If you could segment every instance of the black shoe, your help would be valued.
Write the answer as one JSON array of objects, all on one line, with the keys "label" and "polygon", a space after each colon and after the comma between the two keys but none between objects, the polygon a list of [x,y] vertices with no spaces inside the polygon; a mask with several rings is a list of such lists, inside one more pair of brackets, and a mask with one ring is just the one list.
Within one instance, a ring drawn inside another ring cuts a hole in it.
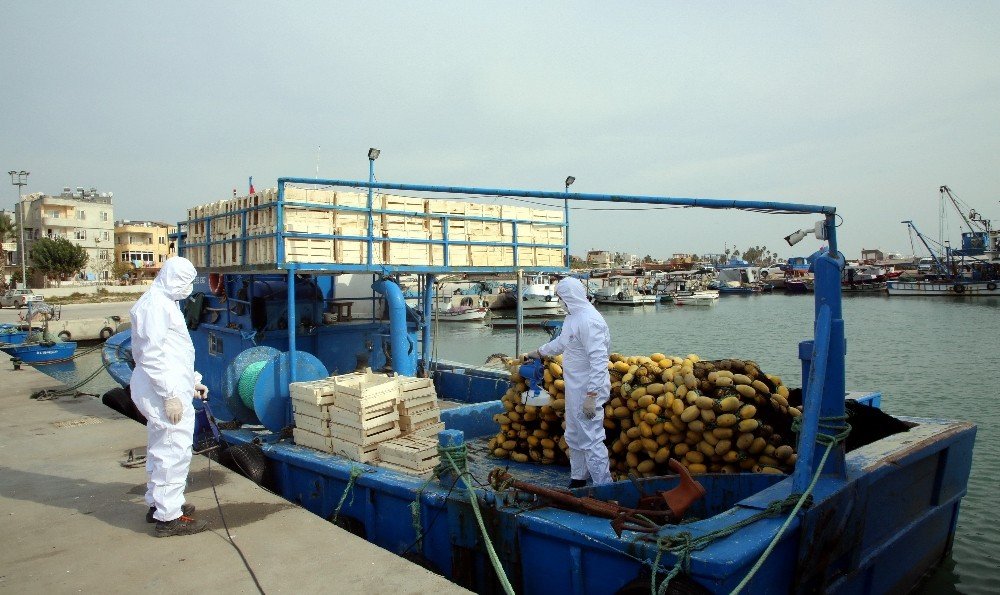
[{"label": "black shoe", "polygon": [[154,533],[155,537],[183,536],[198,533],[207,528],[207,522],[183,515],[175,519],[167,522],[157,521]]},{"label": "black shoe", "polygon": [[571,479],[571,481],[569,485],[569,489],[574,489],[587,486],[586,480]]},{"label": "black shoe", "polygon": [[[194,505],[186,503],[182,505],[182,515],[186,516],[190,516],[194,513],[196,509]],[[150,507],[146,515],[146,522],[151,524],[159,521],[153,517],[156,510],[156,506]]]}]

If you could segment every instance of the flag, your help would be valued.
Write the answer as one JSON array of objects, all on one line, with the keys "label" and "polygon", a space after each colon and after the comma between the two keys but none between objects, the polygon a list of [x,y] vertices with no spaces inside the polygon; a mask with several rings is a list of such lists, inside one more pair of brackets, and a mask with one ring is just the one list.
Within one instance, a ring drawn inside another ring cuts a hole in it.
[{"label": "flag", "polygon": [[249,194],[251,195],[255,194],[255,190],[252,181],[252,176],[250,176],[249,179]]}]

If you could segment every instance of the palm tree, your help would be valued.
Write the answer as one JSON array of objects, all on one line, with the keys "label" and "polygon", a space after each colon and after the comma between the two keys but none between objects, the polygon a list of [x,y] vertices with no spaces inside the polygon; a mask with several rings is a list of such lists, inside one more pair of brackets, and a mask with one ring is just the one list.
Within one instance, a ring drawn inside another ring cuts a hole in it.
[{"label": "palm tree", "polygon": [[[10,215],[5,212],[0,212],[0,271],[3,271],[7,265],[7,259],[6,252],[3,248],[2,244],[11,241],[15,241],[18,236],[19,228]],[[6,279],[0,275],[0,282],[6,285]]]}]

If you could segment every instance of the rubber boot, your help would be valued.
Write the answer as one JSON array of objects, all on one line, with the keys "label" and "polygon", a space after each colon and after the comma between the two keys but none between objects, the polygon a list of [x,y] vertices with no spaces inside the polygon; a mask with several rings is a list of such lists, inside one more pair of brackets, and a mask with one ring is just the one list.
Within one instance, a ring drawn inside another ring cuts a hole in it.
[{"label": "rubber boot", "polygon": [[587,484],[586,480],[572,479],[569,485],[569,489],[576,489],[581,487],[585,487]]},{"label": "rubber boot", "polygon": [[[186,503],[182,505],[182,515],[187,516],[192,516],[196,509],[193,504]],[[157,522],[157,519],[155,519],[154,514],[156,510],[155,505],[154,507],[150,507],[146,515],[146,522],[151,524]]]},{"label": "rubber boot", "polygon": [[182,536],[198,533],[207,528],[207,522],[198,520],[187,516],[182,515],[176,519],[167,522],[157,521],[154,533],[156,537]]}]

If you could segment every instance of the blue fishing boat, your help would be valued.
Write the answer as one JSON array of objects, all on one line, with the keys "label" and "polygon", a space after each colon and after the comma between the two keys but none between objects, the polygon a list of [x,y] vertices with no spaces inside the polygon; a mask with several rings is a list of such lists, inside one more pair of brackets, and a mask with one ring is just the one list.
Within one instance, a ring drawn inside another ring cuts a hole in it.
[{"label": "blue fishing boat", "polygon": [[52,342],[41,341],[37,342],[26,342],[15,345],[0,345],[0,350],[28,364],[47,364],[65,361],[72,358],[77,346],[76,342]]},{"label": "blue fishing boat", "polygon": [[[275,194],[242,198],[223,213],[199,206],[178,227],[177,246],[204,274],[196,281],[195,298],[184,305],[196,350],[196,365],[210,389],[213,418],[243,425],[218,434],[250,476],[311,511],[478,592],[567,593],[798,593],[904,593],[949,552],[969,474],[976,425],[947,419],[901,418],[906,432],[869,440],[846,452],[847,399],[880,407],[879,392],[849,393],[845,386],[846,346],[836,234],[837,210],[830,206],[750,201],[589,194],[385,183],[369,181],[280,178]],[[815,259],[814,334],[797,345],[803,371],[803,407],[794,469],[790,474],[710,473],[696,476],[706,494],[692,506],[684,523],[623,524],[593,512],[632,510],[685,484],[682,475],[644,477],[569,491],[561,490],[569,475],[563,466],[493,459],[486,443],[498,432],[494,416],[506,411],[500,399],[512,384],[508,371],[434,360],[432,310],[436,277],[456,273],[566,273],[568,259],[539,260],[539,250],[553,249],[568,257],[568,202],[619,202],[820,215],[831,251]],[[287,431],[293,424],[289,384],[347,373],[364,366],[408,376],[431,376],[441,405],[440,455],[445,466],[430,480],[296,444]],[[562,220],[455,208],[433,212],[373,201],[373,191],[549,200],[567,205]],[[358,230],[292,227],[282,222],[302,220],[304,209],[357,217]],[[373,221],[414,216],[441,232],[428,237],[376,233]],[[342,309],[344,300],[372,305],[370,314],[321,325],[330,308]],[[419,275],[419,308],[407,307],[396,277],[402,274]],[[127,333],[114,336],[104,350],[105,361],[127,359]],[[514,231],[510,236],[462,235],[476,225]],[[423,255],[395,262],[378,248],[383,243],[396,244],[395,254]],[[367,201],[337,202],[354,187],[367,189]],[[549,487],[552,497],[530,496],[513,485]],[[365,274],[364,292],[344,293]],[[207,413],[201,410],[197,427],[207,434]],[[557,228],[564,233],[542,233],[532,226]],[[113,375],[125,384],[128,375],[123,368]],[[535,229],[531,236],[519,236],[518,229]],[[557,504],[568,499],[581,504],[577,507]]]}]

